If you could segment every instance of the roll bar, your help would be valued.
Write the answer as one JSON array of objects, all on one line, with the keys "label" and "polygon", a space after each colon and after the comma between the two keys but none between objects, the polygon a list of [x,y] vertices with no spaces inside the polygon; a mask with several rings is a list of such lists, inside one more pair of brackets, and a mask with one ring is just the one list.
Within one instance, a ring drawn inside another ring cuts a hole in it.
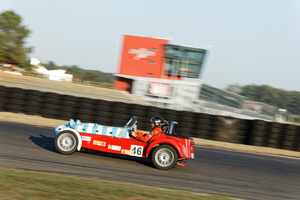
[{"label": "roll bar", "polygon": [[177,132],[177,128],[178,124],[176,121],[172,121],[169,127],[169,134],[175,134],[176,136]]}]

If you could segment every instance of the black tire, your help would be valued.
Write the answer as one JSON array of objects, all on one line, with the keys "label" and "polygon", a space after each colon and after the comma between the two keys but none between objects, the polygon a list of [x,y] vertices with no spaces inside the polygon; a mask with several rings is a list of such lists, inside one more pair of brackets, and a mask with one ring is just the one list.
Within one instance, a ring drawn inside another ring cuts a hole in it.
[{"label": "black tire", "polygon": [[129,109],[128,109],[124,107],[114,107],[113,110],[114,113],[121,114],[125,114],[129,112]]},{"label": "black tire", "polygon": [[71,112],[61,112],[59,115],[60,118],[62,115],[63,119],[67,118],[68,119],[72,119],[76,118],[75,114]]},{"label": "black tire", "polygon": [[27,99],[27,96],[23,94],[19,93],[9,93],[9,97],[8,95],[9,99],[14,99],[22,101]]},{"label": "black tire", "polygon": [[1,91],[0,89],[0,97],[7,97],[8,96],[6,91]]},{"label": "black tire", "polygon": [[281,129],[278,127],[271,127],[269,131],[271,133],[276,133],[274,134],[279,133],[280,133]]},{"label": "black tire", "polygon": [[27,107],[36,108],[42,108],[43,106],[43,104],[39,102],[28,102],[23,106]]},{"label": "black tire", "polygon": [[34,107],[29,106],[25,107],[24,113],[27,114],[33,115],[37,115],[40,114],[40,109],[38,107]]},{"label": "black tire", "polygon": [[290,130],[296,130],[298,126],[289,124],[287,124],[285,129]]},{"label": "black tire", "polygon": [[27,98],[27,102],[43,102],[44,100],[44,98],[40,96],[30,96]]},{"label": "black tire", "polygon": [[275,133],[270,133],[268,137],[268,139],[279,139],[280,137],[280,135]]},{"label": "black tire", "polygon": [[122,102],[115,102],[114,107],[118,107],[123,108],[130,109],[131,105],[131,104],[126,103]]},{"label": "black tire", "polygon": [[21,94],[24,95],[22,94],[26,95],[28,92],[29,91],[25,89],[12,87],[12,88],[9,89],[10,94],[11,93]]},{"label": "black tire", "polygon": [[128,115],[124,113],[125,114],[118,114],[114,113],[112,117],[114,118],[112,119],[118,120],[122,120],[120,121],[126,120],[124,121],[128,120],[127,121],[131,118],[130,116],[132,115]]},{"label": "black tire", "polygon": [[76,151],[78,144],[78,139],[76,135],[71,131],[69,131],[65,130],[67,131],[62,131],[56,135],[55,140],[55,146],[58,152],[63,154],[68,155],[73,153]]},{"label": "black tire", "polygon": [[93,116],[89,114],[78,114],[77,117],[79,119],[83,122],[90,122]]},{"label": "black tire", "polygon": [[252,131],[253,136],[265,137],[266,133],[267,132],[254,130],[253,133]]},{"label": "black tire", "polygon": [[57,104],[61,105],[62,103],[63,102],[59,99],[51,98],[46,97],[48,98],[45,98],[45,102],[49,104]]},{"label": "black tire", "polygon": [[46,92],[46,98],[50,98],[59,99],[62,97],[60,96],[64,96],[57,93],[51,92]]},{"label": "black tire", "polygon": [[85,115],[90,115],[95,113],[93,111],[89,109],[86,109],[83,107],[80,108],[75,111],[80,115],[82,114]]},{"label": "black tire", "polygon": [[173,168],[176,164],[178,160],[178,154],[176,150],[171,146],[166,144],[164,144],[155,148],[152,154],[152,161],[156,168],[166,170]]},{"label": "black tire", "polygon": [[127,113],[129,113],[133,116],[139,116],[137,117],[141,116],[144,116],[148,113],[142,110],[132,110]]},{"label": "black tire", "polygon": [[63,95],[62,100],[63,98],[63,101],[80,102],[79,101],[80,98],[74,96],[68,95]]},{"label": "black tire", "polygon": [[112,107],[111,106],[103,105],[99,105],[96,107],[94,108],[99,112],[111,112]]},{"label": "black tire", "polygon": [[47,110],[45,111],[48,112],[48,110],[52,110],[55,111],[60,110],[60,105],[58,104],[43,104],[42,108],[43,106],[43,111]]},{"label": "black tire", "polygon": [[24,105],[26,101],[25,101],[18,99],[10,99],[9,102],[10,104],[17,105]]},{"label": "black tire", "polygon": [[63,100],[62,103],[63,106],[67,106],[76,107],[78,104],[77,103],[73,101]]},{"label": "black tire", "polygon": [[111,125],[113,126],[120,127],[125,125],[128,121],[129,120],[122,119],[124,120],[120,119],[115,119],[117,120],[113,120]]},{"label": "black tire", "polygon": [[81,103],[79,104],[95,104],[96,100],[94,99],[83,97],[81,97],[79,102]]},{"label": "black tire", "polygon": [[295,139],[296,140],[295,136],[291,135],[285,135],[284,138],[285,141],[292,141],[292,143]]},{"label": "black tire", "polygon": [[7,103],[6,109],[8,112],[12,112],[16,113],[23,112],[24,111],[24,107],[20,105],[8,104]]},{"label": "black tire", "polygon": [[297,131],[295,130],[289,130],[289,129],[285,131],[284,135],[288,135],[293,136],[297,134]]},{"label": "black tire", "polygon": [[27,94],[30,96],[42,96],[43,94],[43,92],[36,90],[28,90]]},{"label": "black tire", "polygon": [[61,108],[61,112],[71,112],[71,113],[76,111],[76,108],[74,107],[64,106]]},{"label": "black tire", "polygon": [[[178,135],[181,135],[190,137],[192,132],[193,132],[193,129],[192,128],[188,128],[182,127],[180,128],[179,126],[178,131]],[[194,134],[196,134],[195,132]]]}]

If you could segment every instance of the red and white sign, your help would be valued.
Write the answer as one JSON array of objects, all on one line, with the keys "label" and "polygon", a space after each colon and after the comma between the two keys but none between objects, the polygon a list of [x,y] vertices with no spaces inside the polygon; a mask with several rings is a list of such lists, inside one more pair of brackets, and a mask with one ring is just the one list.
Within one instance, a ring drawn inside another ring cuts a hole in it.
[{"label": "red and white sign", "polygon": [[151,84],[150,82],[149,93],[150,94],[158,96],[167,96],[167,97],[171,96],[171,85],[166,83],[162,83],[152,82]]},{"label": "red and white sign", "polygon": [[139,60],[143,58],[147,58],[149,56],[155,56],[156,53],[152,51],[148,51],[147,48],[141,48],[137,49],[129,49],[128,53],[135,54],[134,58],[132,59]]}]

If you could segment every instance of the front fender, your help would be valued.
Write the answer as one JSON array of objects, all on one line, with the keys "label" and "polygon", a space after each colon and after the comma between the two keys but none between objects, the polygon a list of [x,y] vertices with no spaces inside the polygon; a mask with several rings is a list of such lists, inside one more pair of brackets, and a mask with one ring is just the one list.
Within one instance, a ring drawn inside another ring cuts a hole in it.
[{"label": "front fender", "polygon": [[68,130],[72,132],[77,136],[78,142],[77,151],[81,151],[80,150],[82,146],[82,139],[79,133],[75,130],[71,128],[67,127],[68,128],[65,128],[57,132],[58,133],[62,131]]},{"label": "front fender", "polygon": [[179,157],[183,158],[187,156],[184,153],[184,151],[181,144],[178,141],[171,138],[160,138],[155,140],[154,140],[150,142],[147,148],[146,152],[146,156],[148,159],[149,154],[153,148],[154,147],[157,145],[164,144],[168,144],[172,146],[176,149],[179,154]]}]

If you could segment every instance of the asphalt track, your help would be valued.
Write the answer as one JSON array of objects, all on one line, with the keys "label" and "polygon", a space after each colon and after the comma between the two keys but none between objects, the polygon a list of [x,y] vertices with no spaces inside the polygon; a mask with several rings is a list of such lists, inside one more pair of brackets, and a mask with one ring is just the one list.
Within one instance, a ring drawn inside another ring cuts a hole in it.
[{"label": "asphalt track", "polygon": [[300,200],[300,160],[288,158],[231,151],[201,147],[195,147],[195,159],[188,162],[186,167],[177,166],[173,169],[166,171],[156,169],[149,160],[103,153],[81,152],[77,152],[71,155],[63,155],[58,153],[54,146],[54,132],[52,129],[25,125],[0,122],[0,167],[56,173],[60,174],[95,178],[123,182],[130,182],[138,184],[161,187],[167,189],[184,190],[199,193],[222,195],[241,199],[272,200]]}]

